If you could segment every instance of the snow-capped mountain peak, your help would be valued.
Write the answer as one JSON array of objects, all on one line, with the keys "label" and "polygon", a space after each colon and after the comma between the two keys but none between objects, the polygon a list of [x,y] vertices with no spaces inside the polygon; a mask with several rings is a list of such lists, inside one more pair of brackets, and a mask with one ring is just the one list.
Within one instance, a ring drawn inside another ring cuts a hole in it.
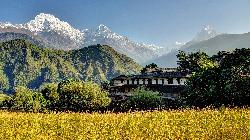
[{"label": "snow-capped mountain peak", "polygon": [[68,37],[73,40],[81,40],[83,37],[83,33],[79,30],[76,29],[71,26],[66,22],[62,21],[54,16],[49,14],[41,13],[40,14],[36,16],[34,20],[32,20],[24,25],[24,27],[31,31],[40,34],[38,33],[47,32],[55,32],[57,33],[65,36]]},{"label": "snow-capped mountain peak", "polygon": [[203,30],[207,32],[207,34],[212,34],[217,32],[213,29],[214,28],[209,25],[205,25],[207,26],[204,26]]},{"label": "snow-capped mountain peak", "polygon": [[110,32],[110,29],[106,26],[104,24],[100,24],[98,27],[98,30],[104,32]]},{"label": "snow-capped mountain peak", "polygon": [[200,30],[202,31],[198,32],[192,41],[196,41],[194,42],[200,41],[207,40],[214,37],[218,35],[218,34],[215,29],[211,26],[210,25],[206,25]]},{"label": "snow-capped mountain peak", "polygon": [[205,25],[203,29],[207,31],[212,30],[214,29],[209,25]]},{"label": "snow-capped mountain peak", "polygon": [[122,37],[117,34],[111,31],[108,27],[103,24],[100,24],[96,30],[94,32],[97,36],[101,36],[100,35],[104,36],[108,38],[118,38]]},{"label": "snow-capped mountain peak", "polygon": [[15,25],[16,24],[12,24],[9,22],[0,22],[0,28],[4,29],[9,28],[16,28],[14,29],[22,28],[22,26],[17,24]]},{"label": "snow-capped mountain peak", "polygon": [[9,27],[16,27],[14,25],[9,22],[5,22],[4,24],[4,22],[0,22],[0,27],[4,28]]},{"label": "snow-capped mountain peak", "polygon": [[[117,51],[130,57],[141,63],[146,61],[159,55],[159,50],[162,48],[155,45],[150,45],[136,42],[131,40],[127,37],[116,33],[112,31],[105,25],[101,24],[95,29],[86,29],[81,31],[72,27],[69,23],[62,21],[58,18],[50,14],[40,13],[39,15],[35,16],[35,18],[27,23],[23,24],[0,23],[0,32],[12,32],[17,33],[22,32],[20,33],[28,34],[31,38],[35,40],[39,40],[40,46],[53,48],[67,50],[79,49],[85,47],[92,45],[101,44],[108,45],[112,47]],[[7,39],[16,38],[15,36],[12,36]]]},{"label": "snow-capped mountain peak", "polygon": [[186,43],[182,42],[176,41],[174,45],[177,46],[181,46],[185,44]]},{"label": "snow-capped mountain peak", "polygon": [[70,28],[70,25],[68,23],[60,21],[60,20],[52,15],[48,14],[40,13],[40,14],[36,16],[34,20],[32,20],[26,24],[25,24],[30,30],[34,32],[38,32],[47,31],[54,28],[58,28],[64,26]]}]

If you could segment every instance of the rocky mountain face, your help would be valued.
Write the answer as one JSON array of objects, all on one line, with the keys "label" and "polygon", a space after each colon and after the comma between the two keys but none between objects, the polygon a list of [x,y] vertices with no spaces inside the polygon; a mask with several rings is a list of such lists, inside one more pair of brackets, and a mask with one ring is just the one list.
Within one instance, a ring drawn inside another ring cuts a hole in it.
[{"label": "rocky mountain face", "polygon": [[106,80],[109,80],[114,77],[123,74],[132,74],[137,73],[141,70],[141,66],[128,57],[115,51],[114,49],[106,45],[95,45],[76,50],[65,51],[63,50],[57,50],[46,48],[38,47],[27,41],[18,39],[0,43],[0,92],[10,92],[17,86],[27,86],[28,88],[35,89],[39,88],[41,85],[47,82],[58,82],[62,80],[70,78],[77,79],[99,83]]},{"label": "rocky mountain face", "polygon": [[[161,51],[156,51],[162,48],[154,45],[149,45],[142,43],[138,43],[129,39],[129,38],[120,35],[113,32],[107,27],[101,24],[97,29],[86,29],[81,31],[72,27],[71,25],[66,22],[62,21],[54,16],[53,15],[41,13],[32,20],[27,23],[23,24],[19,24],[1,23],[0,26],[0,33],[21,33],[30,36],[32,42],[37,42],[33,40],[37,40],[41,43],[36,45],[45,47],[63,50],[73,50],[82,48],[90,45],[94,45],[99,44],[112,46],[115,50],[132,58],[136,61],[140,63],[144,62],[151,59],[159,56]],[[10,36],[7,38],[0,39],[5,41],[9,40],[16,39],[16,37],[11,38]]]}]

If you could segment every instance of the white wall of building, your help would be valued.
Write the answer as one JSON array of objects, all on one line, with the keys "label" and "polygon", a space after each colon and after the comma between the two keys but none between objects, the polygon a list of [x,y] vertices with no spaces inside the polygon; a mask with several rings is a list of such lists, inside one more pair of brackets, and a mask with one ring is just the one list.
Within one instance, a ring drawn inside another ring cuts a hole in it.
[{"label": "white wall of building", "polygon": [[177,80],[177,78],[173,78],[173,85],[179,85],[179,84]]},{"label": "white wall of building", "polygon": [[120,80],[114,80],[114,85],[121,85],[122,84]]},{"label": "white wall of building", "polygon": [[[169,84],[169,82],[167,78],[159,78],[157,79],[152,79],[152,84],[156,85],[154,84],[156,84],[156,80],[158,80],[158,85],[163,85],[161,84],[168,85],[184,85],[187,80],[187,78],[180,78],[180,82],[179,84],[177,78],[173,78],[173,84]],[[144,79],[145,80],[145,84],[143,81],[143,79],[139,79],[140,80],[134,80],[134,84],[136,85],[137,84],[143,85],[143,84],[147,85],[149,80],[148,79]],[[114,85],[122,85],[127,84],[127,80],[123,80],[123,83],[122,80],[114,80]],[[128,80],[130,85],[133,84],[132,79],[130,79]],[[164,80],[164,83],[161,81]]]},{"label": "white wall of building", "polygon": [[156,84],[156,79],[152,79],[152,84]]},{"label": "white wall of building", "polygon": [[130,78],[129,83],[130,84],[132,84],[132,80]]},{"label": "white wall of building", "polygon": [[167,78],[164,78],[164,85],[168,85],[168,81]]},{"label": "white wall of building", "polygon": [[181,78],[180,80],[180,84],[183,85],[184,85],[187,79],[185,78]]},{"label": "white wall of building", "polygon": [[163,83],[162,84],[162,79],[158,79],[158,84],[162,85]]},{"label": "white wall of building", "polygon": [[139,84],[143,84],[143,79],[139,79]]}]

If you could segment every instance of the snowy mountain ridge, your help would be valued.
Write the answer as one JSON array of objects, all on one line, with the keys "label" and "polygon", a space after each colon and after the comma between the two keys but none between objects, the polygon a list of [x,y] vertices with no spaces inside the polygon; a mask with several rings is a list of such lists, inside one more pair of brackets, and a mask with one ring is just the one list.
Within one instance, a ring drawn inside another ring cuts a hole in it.
[{"label": "snowy mountain ridge", "polygon": [[106,25],[100,24],[97,29],[88,29],[80,30],[76,29],[66,22],[61,20],[50,14],[40,13],[39,15],[35,16],[35,18],[27,23],[22,24],[0,23],[0,33],[6,32],[27,33],[32,36],[42,38],[45,47],[48,47],[58,49],[67,50],[80,49],[80,48],[98,44],[108,45],[112,47],[117,51],[126,55],[134,59],[139,63],[158,56],[160,55],[158,50],[162,48],[152,44],[149,45],[144,43],[140,43],[130,40],[128,37],[120,35],[111,31]]},{"label": "snowy mountain ridge", "polygon": [[27,23],[23,25],[23,27],[29,30],[38,34],[41,32],[48,32],[53,31],[59,33],[57,34],[62,34],[67,37],[78,42],[79,42],[83,39],[84,35],[81,31],[74,28],[66,22],[60,20],[54,16],[53,15],[41,13],[42,14],[37,15],[34,20],[32,20]]},{"label": "snowy mountain ridge", "polygon": [[204,41],[202,40],[207,40],[216,36],[220,34],[218,33],[217,33],[213,27],[209,25],[205,25],[200,32],[198,32],[195,36],[192,41],[195,42]]}]

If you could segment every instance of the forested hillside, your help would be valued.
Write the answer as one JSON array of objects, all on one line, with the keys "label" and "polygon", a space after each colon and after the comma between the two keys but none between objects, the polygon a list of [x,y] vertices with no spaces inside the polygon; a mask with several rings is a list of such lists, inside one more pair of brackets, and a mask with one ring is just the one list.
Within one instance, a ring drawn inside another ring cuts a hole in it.
[{"label": "forested hillside", "polygon": [[39,88],[43,83],[50,82],[58,82],[64,79],[72,78],[73,79],[78,79],[88,81],[93,81],[99,83],[102,81],[108,80],[115,76],[122,74],[135,73],[140,70],[140,66],[131,59],[124,55],[118,53],[109,46],[103,46],[99,45],[91,46],[78,50],[68,51],[57,50],[42,48],[38,47],[27,41],[18,39],[16,40],[8,41],[0,44],[0,91],[6,92],[10,92],[17,86],[26,86],[33,89]]}]

